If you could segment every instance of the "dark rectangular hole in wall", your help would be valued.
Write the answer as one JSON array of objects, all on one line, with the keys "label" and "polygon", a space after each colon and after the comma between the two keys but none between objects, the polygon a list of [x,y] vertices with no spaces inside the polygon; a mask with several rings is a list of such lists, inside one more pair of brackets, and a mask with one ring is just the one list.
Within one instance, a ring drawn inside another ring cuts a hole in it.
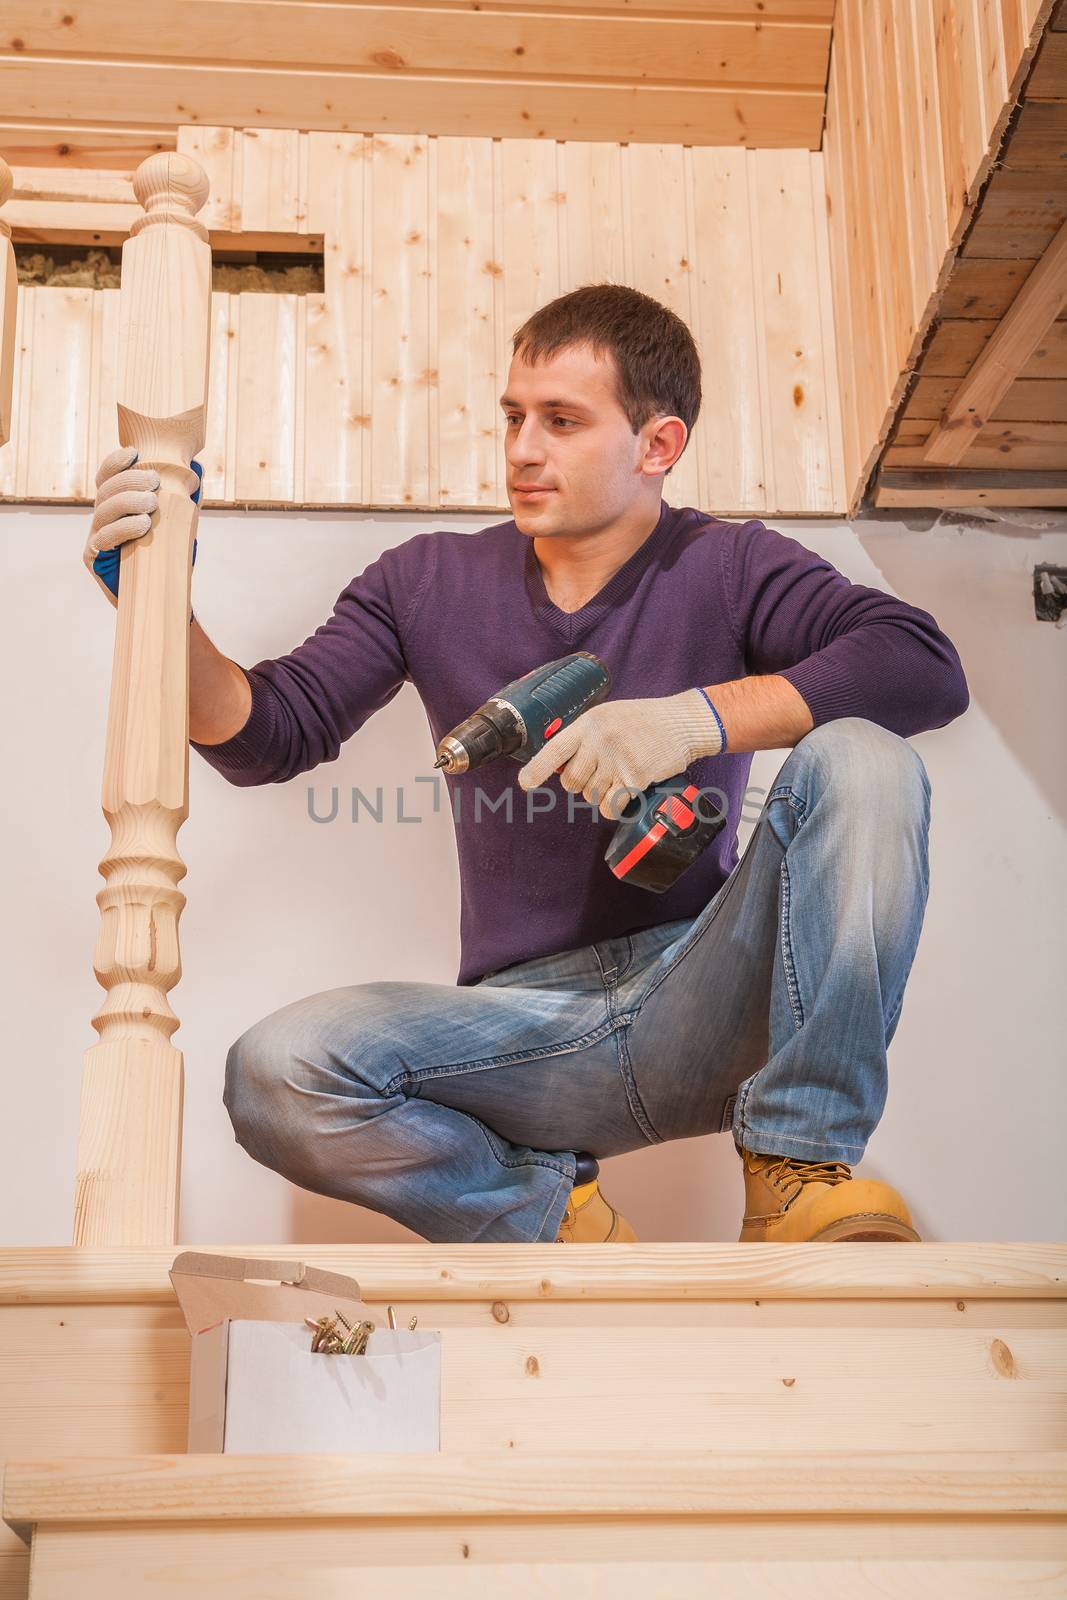
[{"label": "dark rectangular hole in wall", "polygon": [[[218,292],[307,294],[324,292],[324,271],[322,251],[296,252],[246,251],[224,248],[212,252],[212,288]],[[14,245],[19,283],[29,286],[60,286],[104,289],[120,287],[121,246],[54,245],[20,242]]]}]

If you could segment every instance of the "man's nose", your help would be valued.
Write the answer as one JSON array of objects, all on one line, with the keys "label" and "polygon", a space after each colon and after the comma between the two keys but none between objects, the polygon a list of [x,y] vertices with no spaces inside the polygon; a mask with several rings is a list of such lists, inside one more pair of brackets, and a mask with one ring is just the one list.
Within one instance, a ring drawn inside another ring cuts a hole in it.
[{"label": "man's nose", "polygon": [[543,440],[535,418],[528,418],[521,428],[509,434],[506,445],[508,459],[517,466],[543,460],[544,456]]}]

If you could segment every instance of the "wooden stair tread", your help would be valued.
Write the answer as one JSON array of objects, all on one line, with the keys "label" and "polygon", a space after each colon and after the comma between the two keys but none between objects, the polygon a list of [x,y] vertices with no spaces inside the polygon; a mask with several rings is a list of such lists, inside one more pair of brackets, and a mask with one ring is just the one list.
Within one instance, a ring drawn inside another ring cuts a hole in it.
[{"label": "wooden stair tread", "polygon": [[471,1454],[281,1455],[151,1455],[7,1460],[3,1491],[3,1518],[25,1538],[30,1527],[62,1523],[136,1523],[446,1516],[579,1515],[802,1515],[829,1512],[868,1516],[1061,1516],[1067,1512],[1067,1452],[877,1452],[731,1453],[666,1450],[643,1456],[620,1453]]},{"label": "wooden stair tread", "polygon": [[[1041,1242],[901,1243],[704,1244],[540,1245],[197,1245],[198,1250],[300,1261],[356,1276],[368,1299],[506,1300],[642,1299],[833,1298],[1063,1298],[1067,1292],[1067,1245]],[[0,1249],[0,1305],[121,1301],[128,1304],[175,1303],[168,1272],[179,1247],[145,1248],[55,1246]]]}]

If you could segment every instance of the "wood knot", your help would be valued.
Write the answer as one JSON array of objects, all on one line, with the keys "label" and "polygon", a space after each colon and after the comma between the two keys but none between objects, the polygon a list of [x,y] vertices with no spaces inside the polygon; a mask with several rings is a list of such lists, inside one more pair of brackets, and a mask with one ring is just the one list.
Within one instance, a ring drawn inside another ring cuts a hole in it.
[{"label": "wood knot", "polygon": [[784,1386],[789,1387],[795,1385],[796,1380],[793,1376],[788,1378],[783,1378],[782,1382]]},{"label": "wood knot", "polygon": [[803,405],[804,399],[804,390],[802,385],[796,384],[793,389],[792,395],[794,406],[799,408]]},{"label": "wood knot", "polygon": [[1018,1374],[1014,1357],[1009,1347],[1001,1339],[993,1339],[991,1346],[991,1355],[994,1367],[999,1376],[1009,1378],[1016,1378]]},{"label": "wood knot", "polygon": [[508,1306],[505,1303],[497,1301],[492,1304],[491,1310],[493,1318],[499,1323],[507,1323],[510,1319],[510,1314]]},{"label": "wood knot", "polygon": [[526,1373],[531,1376],[540,1376],[540,1368],[538,1358],[534,1355],[530,1355],[526,1360],[525,1367]]}]

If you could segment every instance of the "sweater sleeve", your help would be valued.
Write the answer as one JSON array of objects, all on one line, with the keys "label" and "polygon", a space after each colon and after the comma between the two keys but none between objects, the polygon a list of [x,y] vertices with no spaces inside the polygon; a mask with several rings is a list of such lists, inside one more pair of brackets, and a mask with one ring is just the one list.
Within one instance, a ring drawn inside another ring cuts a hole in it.
[{"label": "sweater sleeve", "polygon": [[252,691],[251,711],[243,727],[228,740],[214,745],[190,741],[191,746],[232,784],[243,787],[282,782],[337,757],[341,747],[375,712],[388,704],[410,678],[402,638],[429,587],[436,547],[431,534],[422,534],[383,554],[342,591],[329,618],[288,655],[260,662],[244,671]]},{"label": "sweater sleeve", "polygon": [[880,590],[853,583],[822,557],[758,521],[733,526],[722,547],[725,590],[735,637],[750,674],[778,674],[792,683],[807,703],[816,726],[839,717],[862,717],[905,737],[947,724],[968,709],[969,691],[957,651],[930,614]]}]

